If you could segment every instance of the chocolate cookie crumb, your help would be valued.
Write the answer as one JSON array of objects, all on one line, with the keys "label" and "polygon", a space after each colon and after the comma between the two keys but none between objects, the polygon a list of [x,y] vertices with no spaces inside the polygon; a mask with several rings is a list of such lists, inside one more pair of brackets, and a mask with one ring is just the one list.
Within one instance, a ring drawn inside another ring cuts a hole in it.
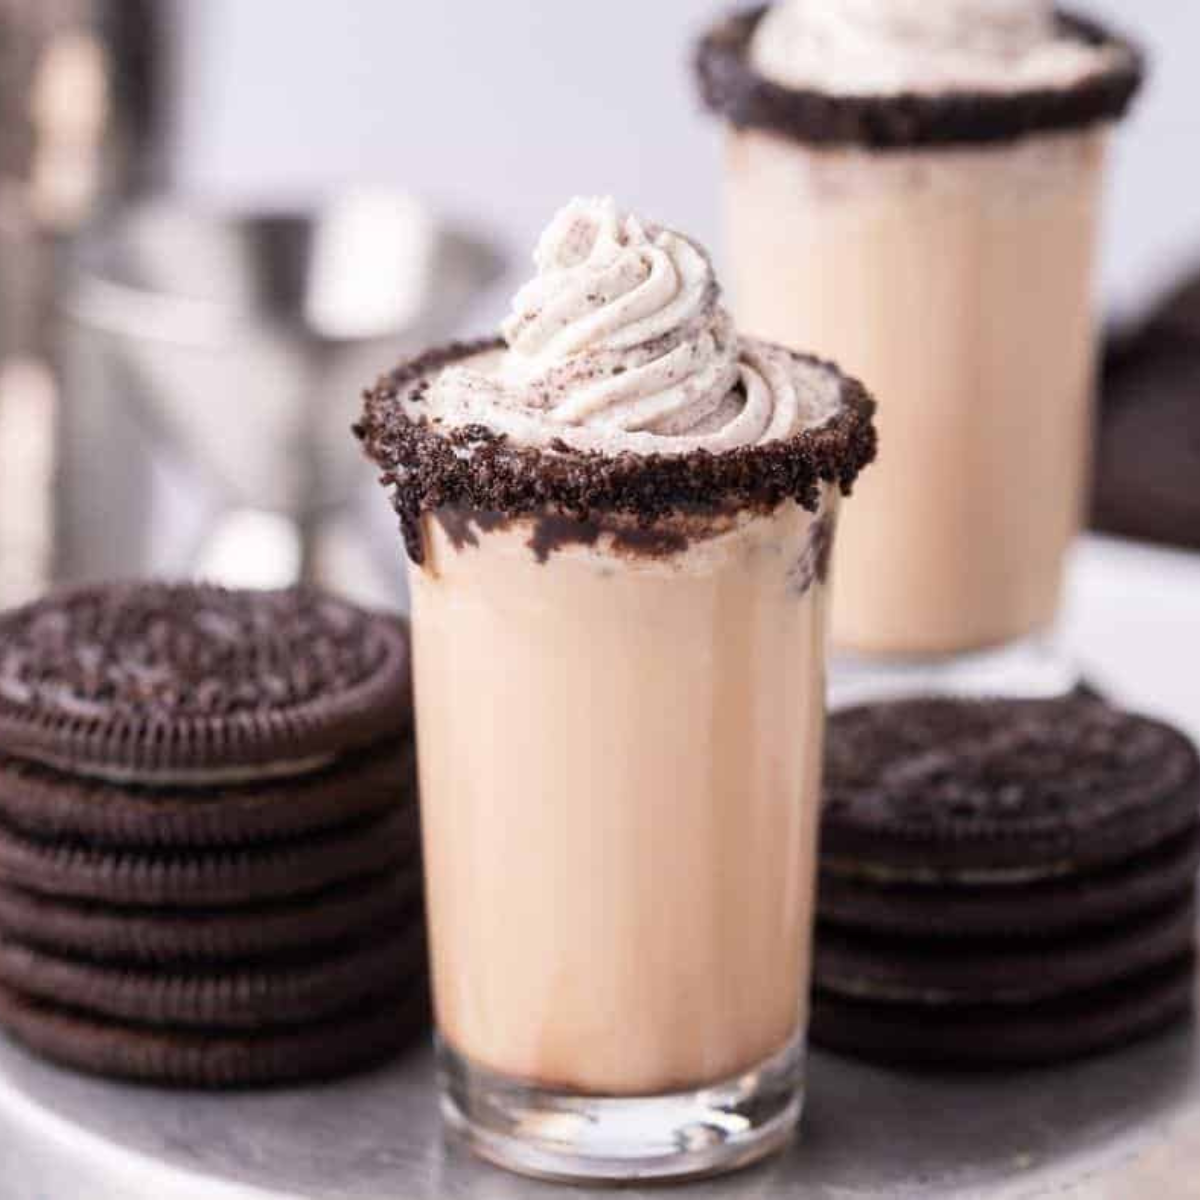
[{"label": "chocolate cookie crumb", "polygon": [[1140,87],[1146,70],[1139,49],[1093,22],[1071,14],[1058,15],[1062,34],[1095,47],[1115,47],[1121,52],[1112,64],[1069,86],[1031,88],[1008,92],[960,89],[935,93],[908,92],[891,95],[836,95],[814,89],[788,87],[764,77],[752,64],[749,52],[753,34],[768,7],[760,6],[725,17],[701,39],[694,60],[701,94],[706,106],[738,128],[758,128],[813,145],[855,145],[881,150],[1012,141],[1028,135],[1080,128],[1121,118]]},{"label": "chocolate cookie crumb", "polygon": [[[381,483],[391,488],[409,556],[418,565],[425,559],[421,519],[448,506],[509,517],[555,514],[586,523],[611,513],[633,518],[632,524],[651,532],[666,518],[697,510],[719,513],[731,506],[769,512],[788,498],[815,512],[822,481],[849,493],[860,470],[876,456],[875,404],[861,384],[818,359],[795,354],[796,362],[835,372],[841,386],[841,410],[826,423],[784,439],[715,454],[702,449],[675,455],[602,454],[573,448],[518,446],[482,427],[443,428],[423,417],[414,419],[405,412],[401,399],[443,367],[502,345],[495,339],[443,347],[400,365],[368,392],[362,419],[352,429],[381,471]],[[629,530],[622,535],[627,549],[642,541],[662,553],[662,536],[640,538]]]},{"label": "chocolate cookie crumb", "polygon": [[836,517],[826,512],[813,523],[800,558],[789,573],[789,586],[796,597],[803,597],[814,584],[826,584],[829,575],[836,529]]}]

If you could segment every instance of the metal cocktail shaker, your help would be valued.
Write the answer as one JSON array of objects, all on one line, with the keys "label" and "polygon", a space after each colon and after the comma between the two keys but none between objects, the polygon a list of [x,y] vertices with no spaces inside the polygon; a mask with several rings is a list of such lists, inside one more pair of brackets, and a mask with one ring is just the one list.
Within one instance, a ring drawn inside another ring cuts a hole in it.
[{"label": "metal cocktail shaker", "polygon": [[161,42],[164,6],[154,0],[0,0],[0,607],[39,592],[53,572],[53,496],[58,388],[53,365],[53,311],[65,243],[111,203],[157,183],[160,175],[164,63]]},{"label": "metal cocktail shaker", "polygon": [[488,242],[449,227],[406,193],[360,189],[308,210],[242,213],[207,210],[160,198],[125,208],[90,231],[75,249],[60,304],[64,319],[61,358],[65,397],[60,443],[59,578],[74,583],[127,575],[198,576],[237,586],[283,586],[301,579],[325,584],[364,602],[392,603],[399,592],[400,567],[389,522],[372,537],[372,474],[347,431],[359,412],[361,382],[377,377],[404,353],[457,332],[470,301],[500,274],[501,260]]}]

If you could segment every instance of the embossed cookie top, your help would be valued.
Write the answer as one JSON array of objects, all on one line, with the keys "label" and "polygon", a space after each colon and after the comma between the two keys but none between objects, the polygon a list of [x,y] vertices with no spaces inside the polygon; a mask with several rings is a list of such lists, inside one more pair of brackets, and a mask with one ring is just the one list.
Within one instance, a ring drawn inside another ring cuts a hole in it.
[{"label": "embossed cookie top", "polygon": [[329,756],[406,728],[410,717],[407,640],[401,625],[310,589],[269,592],[231,591],[204,585],[127,584],[82,589],[53,596],[0,617],[0,751],[81,771],[129,772],[135,782],[145,773],[223,770]]},{"label": "embossed cookie top", "polygon": [[1039,876],[1090,864],[1122,861],[1195,823],[1200,805],[1200,763],[1188,739],[1167,725],[1112,708],[1098,699],[1081,695],[1049,700],[989,700],[919,699],[869,705],[834,715],[828,737],[823,848],[835,870],[984,875],[990,872]]}]

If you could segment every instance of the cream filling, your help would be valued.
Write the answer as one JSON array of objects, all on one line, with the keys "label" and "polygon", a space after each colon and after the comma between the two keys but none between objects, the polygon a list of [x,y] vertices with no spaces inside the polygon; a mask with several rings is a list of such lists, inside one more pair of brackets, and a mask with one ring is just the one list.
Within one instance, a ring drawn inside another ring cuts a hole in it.
[{"label": "cream filling", "polygon": [[36,761],[63,773],[119,785],[194,788],[248,784],[307,775],[327,767],[335,760],[336,755],[326,754],[249,766],[217,768],[179,769],[175,768],[151,769],[124,768],[78,760],[69,760],[40,754]]}]

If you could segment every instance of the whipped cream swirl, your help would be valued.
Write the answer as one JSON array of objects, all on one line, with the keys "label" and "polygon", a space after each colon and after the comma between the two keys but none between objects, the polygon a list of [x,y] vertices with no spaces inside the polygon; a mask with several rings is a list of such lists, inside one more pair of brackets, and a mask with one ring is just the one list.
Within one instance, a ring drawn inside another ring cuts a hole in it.
[{"label": "whipped cream swirl", "polygon": [[1040,87],[1071,86],[1108,65],[1115,48],[1094,46],[1059,32],[1052,0],[779,0],[758,26],[752,48],[753,63],[764,75],[786,86],[815,89],[841,95],[884,95],[905,92],[934,93],[966,89],[1006,93]]},{"label": "whipped cream swirl", "polygon": [[834,416],[840,402],[836,377],[800,363],[783,349],[738,338],[720,295],[708,255],[684,236],[621,213],[612,199],[575,200],[560,211],[543,234],[533,257],[538,273],[514,297],[512,314],[502,327],[508,348],[447,369],[435,380],[424,403],[445,423],[480,423],[523,444],[546,445],[558,439],[574,447],[608,452],[683,453],[699,448],[718,452],[782,438]]}]

